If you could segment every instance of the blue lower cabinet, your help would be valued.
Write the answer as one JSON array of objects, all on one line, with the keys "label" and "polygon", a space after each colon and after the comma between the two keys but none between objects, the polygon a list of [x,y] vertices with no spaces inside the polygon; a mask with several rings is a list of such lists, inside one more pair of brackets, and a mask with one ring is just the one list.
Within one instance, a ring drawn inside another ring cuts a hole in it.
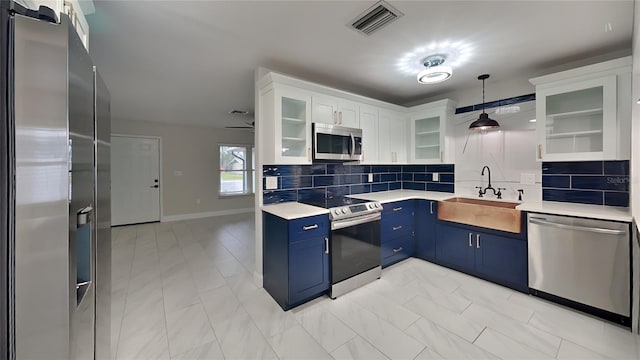
[{"label": "blue lower cabinet", "polygon": [[501,236],[480,231],[473,227],[460,227],[444,222],[438,222],[436,226],[436,253],[435,262],[508,287],[524,292],[528,292],[527,241],[521,237]]},{"label": "blue lower cabinet", "polygon": [[469,230],[438,222],[436,230],[436,238],[435,245],[436,249],[435,259],[440,263],[449,267],[466,272],[474,272],[475,268],[475,250],[473,246],[473,233]]},{"label": "blue lower cabinet", "polygon": [[415,242],[414,231],[415,222],[414,217],[415,205],[415,200],[406,200],[383,204],[383,209],[381,223],[381,266],[385,267],[412,256],[415,254]]},{"label": "blue lower cabinet", "polygon": [[263,211],[263,287],[283,309],[287,310],[304,302],[323,294],[329,289],[330,281],[328,245],[329,227],[328,215],[322,215],[302,218],[289,221]]},{"label": "blue lower cabinet", "polygon": [[412,234],[405,234],[405,235],[395,238],[381,244],[381,259],[382,267],[385,267],[412,256],[415,254],[415,240]]},{"label": "blue lower cabinet", "polygon": [[481,233],[477,233],[475,238],[476,244],[475,268],[477,273],[484,278],[524,292],[528,292],[528,285],[527,242],[521,239],[517,239]]},{"label": "blue lower cabinet", "polygon": [[436,242],[435,244],[436,234],[437,206],[437,201],[423,200],[416,200],[415,209],[415,230],[416,256],[425,260],[432,261],[435,257],[436,253]]},{"label": "blue lower cabinet", "polygon": [[325,250],[327,245],[325,241],[325,237],[323,236],[298,241],[290,244],[289,249],[289,289],[290,303],[296,303],[318,294],[322,293],[328,289],[330,284],[329,277],[329,257]]}]

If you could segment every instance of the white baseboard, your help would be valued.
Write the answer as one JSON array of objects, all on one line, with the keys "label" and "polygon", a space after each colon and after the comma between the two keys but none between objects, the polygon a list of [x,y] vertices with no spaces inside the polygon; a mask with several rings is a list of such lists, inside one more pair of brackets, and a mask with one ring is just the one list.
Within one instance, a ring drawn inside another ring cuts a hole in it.
[{"label": "white baseboard", "polygon": [[226,210],[206,212],[186,214],[174,215],[164,216],[161,218],[161,222],[167,222],[178,221],[211,217],[228,215],[232,215],[246,213],[250,213],[254,212],[254,207],[250,208],[245,208]]},{"label": "white baseboard", "polygon": [[262,274],[257,272],[258,271],[254,271],[253,275],[254,281],[255,284],[261,288],[263,287],[263,276]]}]

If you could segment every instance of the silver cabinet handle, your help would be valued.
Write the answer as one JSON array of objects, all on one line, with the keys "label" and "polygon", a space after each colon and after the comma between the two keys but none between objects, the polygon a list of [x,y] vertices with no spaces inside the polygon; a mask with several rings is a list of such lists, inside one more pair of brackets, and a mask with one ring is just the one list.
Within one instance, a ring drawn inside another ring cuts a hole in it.
[{"label": "silver cabinet handle", "polygon": [[329,254],[329,238],[327,237],[325,237],[325,254]]},{"label": "silver cabinet handle", "polygon": [[342,124],[342,113],[340,110],[339,115],[339,124]]},{"label": "silver cabinet handle", "polygon": [[394,212],[399,211],[400,211],[404,208],[401,207],[397,207],[399,208],[393,208],[393,210]]},{"label": "silver cabinet handle", "polygon": [[308,161],[311,161],[311,149],[309,146],[307,150],[308,156]]},{"label": "silver cabinet handle", "polygon": [[540,225],[553,227],[565,229],[574,230],[597,233],[615,235],[621,235],[627,233],[622,230],[618,230],[602,228],[585,227],[581,226],[572,225],[564,224],[548,221],[543,218],[532,217],[528,220],[532,223]]},{"label": "silver cabinet handle", "polygon": [[433,201],[430,201],[430,214],[433,214]]},{"label": "silver cabinet handle", "polygon": [[315,225],[303,226],[303,230],[305,230],[305,231],[318,228],[318,224],[313,224]]},{"label": "silver cabinet handle", "polygon": [[399,252],[403,250],[403,247],[398,247],[400,248],[394,248],[393,251],[395,253]]},{"label": "silver cabinet handle", "polygon": [[537,151],[537,159],[540,160],[542,159],[542,144],[538,144]]},{"label": "silver cabinet handle", "polygon": [[474,246],[472,244],[472,233],[469,233],[468,240],[469,244],[469,248],[470,247]]},{"label": "silver cabinet handle", "polygon": [[393,227],[393,231],[395,231],[403,228],[401,227],[403,226],[396,226],[398,227]]},{"label": "silver cabinet handle", "polygon": [[479,249],[480,247],[480,234],[476,234],[476,248]]},{"label": "silver cabinet handle", "polygon": [[335,111],[334,110],[333,115],[334,124],[338,124],[338,120],[337,111]]}]

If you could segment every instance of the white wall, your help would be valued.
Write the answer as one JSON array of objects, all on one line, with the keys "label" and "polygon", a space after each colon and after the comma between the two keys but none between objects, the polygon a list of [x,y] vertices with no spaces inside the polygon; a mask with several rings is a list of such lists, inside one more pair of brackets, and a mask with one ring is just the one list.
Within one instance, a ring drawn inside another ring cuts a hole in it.
[{"label": "white wall", "polygon": [[[496,120],[501,124],[500,129],[483,133],[469,130],[468,125],[479,117],[478,111],[456,115],[454,119],[455,123],[455,189],[457,195],[477,197],[478,191],[475,186],[487,187],[488,183],[488,175],[481,176],[482,167],[486,165],[491,169],[492,183],[493,188],[505,188],[502,198],[506,200],[518,200],[518,194],[517,189],[524,189],[523,200],[541,200],[541,163],[536,161],[536,152],[535,123],[528,121],[535,118],[535,101],[516,104],[520,112],[502,115],[495,114],[495,109],[490,109],[486,111],[492,119]],[[535,174],[536,185],[524,185],[520,183],[522,173]],[[484,198],[491,199],[496,199],[491,191]]]},{"label": "white wall", "polygon": [[[162,212],[163,220],[172,220],[253,211],[254,203],[254,196],[222,197],[218,196],[219,180],[219,144],[253,144],[253,133],[245,130],[233,130],[195,126],[181,126],[152,122],[112,119],[112,134],[120,134],[156,136],[161,138],[162,154],[162,167],[161,182],[163,206]],[[182,171],[182,176],[175,176],[174,171]]]}]

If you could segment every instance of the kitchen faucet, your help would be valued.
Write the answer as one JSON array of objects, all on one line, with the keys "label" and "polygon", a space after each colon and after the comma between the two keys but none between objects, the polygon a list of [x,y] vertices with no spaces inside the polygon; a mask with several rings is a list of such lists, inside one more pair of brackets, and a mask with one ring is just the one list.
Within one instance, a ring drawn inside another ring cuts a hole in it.
[{"label": "kitchen faucet", "polygon": [[483,195],[485,195],[488,190],[492,190],[495,196],[496,194],[497,198],[497,199],[501,199],[502,194],[501,190],[506,190],[506,188],[498,188],[496,189],[492,187],[491,182],[491,176],[490,169],[488,166],[484,166],[481,172],[481,176],[484,176],[484,172],[486,168],[488,175],[488,186],[484,189],[480,186],[476,186],[475,188],[479,189],[479,197],[483,197]]}]

